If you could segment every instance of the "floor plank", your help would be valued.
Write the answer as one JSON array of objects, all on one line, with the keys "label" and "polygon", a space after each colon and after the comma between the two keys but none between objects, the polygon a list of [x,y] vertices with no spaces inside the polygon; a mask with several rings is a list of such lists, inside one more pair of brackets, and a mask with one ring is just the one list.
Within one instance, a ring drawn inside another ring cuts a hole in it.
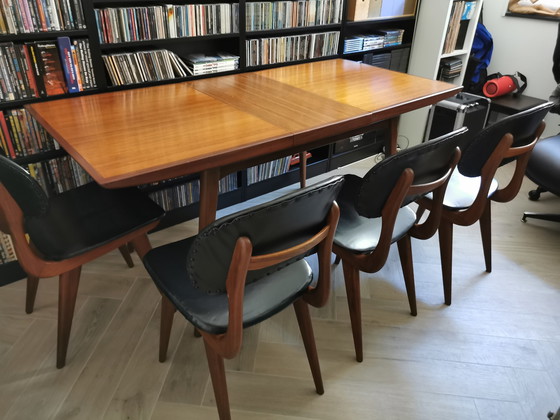
[{"label": "floor plank", "polygon": [[[410,316],[397,250],[391,250],[386,266],[376,274],[361,274],[364,348],[364,362],[355,361],[341,266],[333,266],[333,293],[326,307],[311,311],[326,394],[316,395],[293,309],[288,309],[259,325],[245,331],[242,352],[226,364],[233,419],[254,420],[408,419],[417,420],[542,420],[560,405],[560,258],[560,224],[533,220],[520,223],[523,210],[560,212],[560,198],[545,193],[537,203],[527,200],[527,192],[535,186],[525,179],[520,194],[512,203],[493,205],[493,273],[485,273],[478,226],[455,228],[453,267],[453,305],[444,305],[437,238],[412,242],[419,316]],[[176,313],[167,361],[158,363],[159,308],[160,298],[140,260],[134,254],[135,267],[128,268],[117,251],[84,266],[66,367],[55,369],[55,358],[58,279],[41,279],[34,313],[24,313],[25,281],[0,287],[0,419],[53,419],[214,420],[218,418],[201,338],[194,337],[192,327]],[[195,234],[197,219],[149,235],[154,247]],[[223,215],[278,196],[298,186],[294,186],[219,212]],[[363,174],[375,159],[369,159],[339,171]],[[499,176],[507,178],[508,167]]]}]

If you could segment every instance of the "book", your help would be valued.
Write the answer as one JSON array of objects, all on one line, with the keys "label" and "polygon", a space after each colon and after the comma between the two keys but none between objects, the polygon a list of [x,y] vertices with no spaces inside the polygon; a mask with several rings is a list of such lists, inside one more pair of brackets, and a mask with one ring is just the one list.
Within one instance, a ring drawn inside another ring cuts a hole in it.
[{"label": "book", "polygon": [[39,93],[37,87],[33,70],[33,65],[31,61],[27,47],[23,44],[16,45],[17,53],[20,58],[20,62],[22,67],[22,73],[23,71],[27,91],[30,97],[39,97]]},{"label": "book", "polygon": [[67,91],[70,93],[78,93],[80,89],[77,76],[77,70],[74,62],[74,58],[72,52],[72,44],[69,37],[58,37],[57,40],[58,49],[66,83]]},{"label": "book", "polygon": [[46,95],[45,87],[41,73],[41,65],[35,43],[29,42],[25,44],[26,51],[27,49],[29,55],[36,87],[39,97],[45,97]]},{"label": "book", "polygon": [[[291,156],[290,159],[289,165],[292,166],[296,165],[300,163],[300,154],[298,153]],[[306,152],[306,159],[309,159],[312,155],[310,152]]]},{"label": "book", "polygon": [[83,86],[81,71],[77,52],[75,43],[72,43],[71,48],[71,52],[75,70],[76,72],[76,83],[77,81],[79,91],[81,91],[84,89]]},{"label": "book", "polygon": [[16,51],[15,46],[12,42],[0,44],[0,47],[5,55],[7,60],[7,70],[13,82],[16,99],[25,99],[30,97],[30,94],[25,82],[22,67],[21,59]]},{"label": "book", "polygon": [[46,42],[36,42],[35,44],[40,74],[44,87],[46,96],[60,95],[67,92],[66,84],[57,45],[55,42],[44,41]]},{"label": "book", "polygon": [[16,152],[14,148],[14,144],[9,130],[7,124],[6,118],[4,114],[4,111],[0,110],[0,128],[3,134],[4,139],[6,144],[6,154],[11,158],[16,158],[17,156]]},{"label": "book", "polygon": [[215,55],[195,54],[189,54],[185,59],[188,71],[193,75],[199,75],[236,70],[238,66],[239,57],[228,53],[220,52]]},{"label": "book", "polygon": [[476,5],[476,1],[467,1],[464,3],[463,12],[461,18],[461,20],[468,20],[472,18],[474,14]]}]

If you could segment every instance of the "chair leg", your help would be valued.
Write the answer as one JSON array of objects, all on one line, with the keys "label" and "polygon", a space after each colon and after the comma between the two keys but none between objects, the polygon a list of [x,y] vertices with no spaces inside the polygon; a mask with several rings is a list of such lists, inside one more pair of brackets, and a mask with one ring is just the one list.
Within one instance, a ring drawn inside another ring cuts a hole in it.
[{"label": "chair leg", "polygon": [[223,358],[218,354],[204,341],[208,364],[212,382],[217,407],[220,420],[230,420],[231,418],[228,395],[224,364]]},{"label": "chair leg", "polygon": [[362,326],[361,325],[361,302],[359,278],[359,270],[343,260],[343,268],[346,291],[349,310],[356,357],[357,362],[363,362]]},{"label": "chair leg", "polygon": [[140,259],[143,259],[144,257],[152,248],[147,235],[145,234],[144,234],[132,240],[131,243],[133,248],[131,249],[135,250]]},{"label": "chair leg", "polygon": [[25,310],[27,314],[31,314],[34,309],[34,305],[38,288],[39,278],[34,276],[28,276],[27,278],[26,299],[26,303]]},{"label": "chair leg", "polygon": [[417,315],[417,310],[414,275],[412,256],[411,241],[410,236],[406,235],[397,243],[398,247],[399,255],[404,278],[411,313],[412,317]]},{"label": "chair leg", "polygon": [[446,305],[451,305],[452,297],[452,263],[453,229],[453,223],[446,220],[441,220],[439,228],[438,227],[439,237],[440,253],[442,273],[444,293],[444,300]]},{"label": "chair leg", "polygon": [[316,392],[320,395],[324,394],[324,389],[317,352],[310,315],[309,308],[306,302],[299,298],[293,305],[294,307],[307,356],[311,370],[316,390]]},{"label": "chair leg", "polygon": [[159,357],[159,361],[163,363],[166,360],[174,314],[176,309],[172,302],[166,297],[162,294],[161,307],[160,332]]},{"label": "chair leg", "polygon": [[134,263],[133,261],[127,245],[126,244],[118,248],[121,254],[128,266],[130,268],[134,267]]},{"label": "chair leg", "polygon": [[492,261],[491,238],[491,200],[487,200],[487,202],[484,210],[479,221],[484,255],[486,272],[490,273],[492,270]]},{"label": "chair leg", "polygon": [[59,276],[59,291],[58,314],[58,327],[57,350],[57,360],[56,367],[61,369],[65,365],[68,346],[73,317],[81,270],[81,266],[68,272],[64,273]]}]

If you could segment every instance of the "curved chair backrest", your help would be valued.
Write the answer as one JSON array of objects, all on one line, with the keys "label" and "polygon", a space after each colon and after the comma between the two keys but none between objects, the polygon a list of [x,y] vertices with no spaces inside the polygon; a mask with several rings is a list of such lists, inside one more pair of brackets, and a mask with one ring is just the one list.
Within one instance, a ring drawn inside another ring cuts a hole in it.
[{"label": "curved chair backrest", "polygon": [[[356,209],[361,216],[371,218],[380,217],[386,202],[403,172],[408,168],[413,170],[414,174],[413,186],[433,182],[444,176],[449,170],[451,161],[457,147],[461,146],[465,140],[466,127],[455,131],[418,145],[399,152],[394,155],[388,157],[368,171],[364,177],[361,187],[356,198]],[[415,200],[417,196],[407,196],[399,206],[403,207]]]},{"label": "curved chair backrest", "polygon": [[0,156],[0,181],[22,210],[24,217],[28,217],[44,215],[48,211],[49,205],[49,199],[37,181],[25,170],[17,164],[6,157]]},{"label": "curved chair backrest", "polygon": [[[553,105],[550,101],[527,110],[504,118],[482,130],[471,138],[468,145],[465,146],[458,167],[459,172],[465,176],[474,177],[480,176],[482,169],[502,139],[507,134],[513,135],[513,146],[517,147],[529,144],[535,139],[535,134],[540,124]],[[504,159],[501,164],[509,163],[509,159]]]},{"label": "curved chair backrest", "polygon": [[[262,255],[287,249],[308,239],[315,235],[324,227],[327,217],[344,181],[342,177],[335,177],[330,179],[296,191],[281,198],[222,218],[208,226],[199,233],[187,257],[187,265],[189,276],[195,287],[209,294],[224,293],[226,280],[237,238],[248,237],[253,245],[253,255]],[[257,280],[271,271],[280,268],[276,266],[271,268],[249,272],[247,276],[247,283]],[[291,263],[287,261],[282,266]]]}]

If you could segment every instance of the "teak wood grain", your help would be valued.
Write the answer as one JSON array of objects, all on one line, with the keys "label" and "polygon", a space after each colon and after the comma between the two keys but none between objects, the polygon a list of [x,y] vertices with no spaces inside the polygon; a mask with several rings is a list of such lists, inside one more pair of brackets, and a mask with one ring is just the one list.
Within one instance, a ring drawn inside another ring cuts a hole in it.
[{"label": "teak wood grain", "polygon": [[165,85],[76,97],[26,105],[27,109],[55,138],[64,149],[102,186],[113,188],[137,185],[194,173],[201,173],[200,214],[201,227],[215,218],[219,178],[232,171],[274,158],[310,149],[364,131],[381,122],[389,125],[389,153],[396,152],[397,122],[402,113],[435,103],[458,92],[460,87],[341,59],[334,59],[260,71]]},{"label": "teak wood grain", "polygon": [[27,109],[94,178],[98,183],[107,187],[123,187],[201,171],[277,151],[289,150],[297,139],[301,144],[364,127],[381,120],[397,117],[403,112],[434,103],[457,92],[460,88],[446,83],[424,79],[345,60],[337,59],[194,81],[77,97],[27,105]]}]

